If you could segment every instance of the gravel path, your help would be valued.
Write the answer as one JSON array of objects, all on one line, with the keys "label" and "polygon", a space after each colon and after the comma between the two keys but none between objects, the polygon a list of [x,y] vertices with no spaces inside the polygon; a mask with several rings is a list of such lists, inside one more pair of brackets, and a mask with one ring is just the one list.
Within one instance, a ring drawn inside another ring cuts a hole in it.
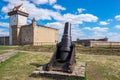
[{"label": "gravel path", "polygon": [[1,55],[0,56],[0,62],[2,62],[11,57],[15,55],[18,51],[14,50],[9,50],[8,52]]}]

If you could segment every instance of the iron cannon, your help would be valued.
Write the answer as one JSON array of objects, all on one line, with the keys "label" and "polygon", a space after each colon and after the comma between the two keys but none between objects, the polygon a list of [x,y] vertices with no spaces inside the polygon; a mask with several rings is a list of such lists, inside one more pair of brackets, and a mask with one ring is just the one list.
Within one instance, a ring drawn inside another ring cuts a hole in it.
[{"label": "iron cannon", "polygon": [[52,71],[50,70],[55,71],[59,71],[71,73],[73,72],[76,62],[75,57],[75,45],[72,41],[71,34],[71,24],[68,22],[66,22],[64,28],[63,36],[62,37],[61,42],[60,42],[56,45],[56,49],[49,63],[48,63],[44,66],[44,70],[48,71]]}]

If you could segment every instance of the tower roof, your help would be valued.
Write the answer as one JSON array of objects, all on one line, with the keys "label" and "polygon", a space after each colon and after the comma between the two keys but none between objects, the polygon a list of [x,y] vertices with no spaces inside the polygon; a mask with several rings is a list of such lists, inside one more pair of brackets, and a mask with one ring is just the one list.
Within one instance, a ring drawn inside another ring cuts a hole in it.
[{"label": "tower roof", "polygon": [[22,5],[23,4],[16,6],[13,8],[14,11],[19,9]]},{"label": "tower roof", "polygon": [[18,14],[28,17],[29,14],[25,12],[27,11],[25,11],[21,10],[21,8],[23,4],[16,6],[9,12],[8,13],[9,16],[16,14]]}]

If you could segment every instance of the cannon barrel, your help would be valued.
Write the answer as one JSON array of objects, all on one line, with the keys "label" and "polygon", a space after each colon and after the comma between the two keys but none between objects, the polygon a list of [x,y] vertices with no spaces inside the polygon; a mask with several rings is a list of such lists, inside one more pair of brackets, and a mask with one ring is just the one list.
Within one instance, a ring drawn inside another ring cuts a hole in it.
[{"label": "cannon barrel", "polygon": [[66,61],[70,53],[71,49],[70,49],[72,41],[71,40],[71,24],[68,22],[65,23],[64,31],[61,42],[60,43],[61,47],[60,48],[60,59],[58,59],[62,62]]},{"label": "cannon barrel", "polygon": [[50,61],[44,68],[44,69],[50,71],[48,70],[59,71],[65,72],[72,73],[75,65],[76,64],[75,55],[75,45],[72,41],[71,36],[71,24],[68,22],[66,22],[65,25],[63,35],[60,43],[58,43],[54,54],[53,55]]}]

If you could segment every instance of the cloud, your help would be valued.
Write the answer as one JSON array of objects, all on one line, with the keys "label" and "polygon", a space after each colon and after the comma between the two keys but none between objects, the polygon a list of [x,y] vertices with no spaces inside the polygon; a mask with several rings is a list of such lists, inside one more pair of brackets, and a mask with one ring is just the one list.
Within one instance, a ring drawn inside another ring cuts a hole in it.
[{"label": "cloud", "polygon": [[73,42],[74,41],[78,38],[80,38],[86,35],[82,32],[82,31],[79,25],[72,25],[71,28],[71,33]]},{"label": "cloud", "polygon": [[109,38],[110,41],[120,42],[120,34],[119,36],[120,33],[118,32],[108,32],[110,33],[106,33]]},{"label": "cloud", "polygon": [[120,20],[120,15],[118,15],[116,16],[115,17],[116,20]]},{"label": "cloud", "polygon": [[53,7],[54,9],[59,10],[65,10],[67,9],[61,6],[62,5],[55,4]]},{"label": "cloud", "polygon": [[[35,17],[37,21],[38,20],[52,20],[53,19],[59,22],[60,20],[60,22],[64,22],[68,21],[74,24],[82,24],[84,22],[96,22],[98,19],[98,17],[93,15],[94,14],[81,14],[77,15],[69,13],[63,14],[59,14],[61,13],[51,10],[47,9],[39,8],[32,3],[27,0],[19,0],[15,1],[11,0],[6,0],[8,3],[9,1],[8,5],[3,7],[2,11],[5,13],[6,13],[10,10],[8,9],[12,9],[13,7],[22,3],[24,3],[23,6],[24,8],[25,6],[25,8],[29,14],[29,18],[33,19],[31,18]],[[48,2],[53,1],[52,3],[56,1],[57,0],[48,0],[50,1]],[[4,9],[5,7],[5,11]]]},{"label": "cloud", "polygon": [[97,32],[104,32],[108,31],[108,28],[95,27],[91,28],[89,27],[85,27],[82,29],[87,30]]},{"label": "cloud", "polygon": [[58,0],[31,0],[32,2],[38,5],[39,4],[48,4],[49,3],[51,5],[55,4],[57,1]]},{"label": "cloud", "polygon": [[0,36],[8,36],[9,34],[10,33],[5,31],[7,30],[3,29],[0,29]]},{"label": "cloud", "polygon": [[0,21],[0,26],[5,27],[9,27],[9,23],[1,22]]},{"label": "cloud", "polygon": [[61,22],[67,22],[67,21],[73,24],[83,24],[83,22],[96,22],[98,19],[99,18],[91,14],[81,14],[77,15],[69,13],[66,13],[68,14],[63,14],[65,15],[61,16],[54,17],[55,19]]},{"label": "cloud", "polygon": [[50,23],[47,23],[46,26],[59,29],[63,28],[64,26],[62,23],[58,22],[54,22]]},{"label": "cloud", "polygon": [[23,6],[24,8],[25,6],[25,8],[29,14],[29,18],[33,18],[34,17],[38,20],[51,20],[52,18],[52,17],[60,15],[61,14],[52,10],[40,8],[36,7],[35,4],[32,3],[27,0],[16,0],[18,1],[11,0],[7,0],[5,1],[9,2],[7,6],[5,6],[2,8],[2,12],[7,13],[8,13],[8,11],[14,7],[14,6],[19,5],[23,3],[24,3]]},{"label": "cloud", "polygon": [[50,1],[46,0],[30,0],[34,3],[37,4],[46,4]]},{"label": "cloud", "polygon": [[108,22],[104,21],[100,21],[99,25],[100,24],[101,25],[105,25],[110,24]]},{"label": "cloud", "polygon": [[81,8],[79,8],[77,9],[78,13],[81,13],[87,9]]},{"label": "cloud", "polygon": [[49,4],[51,5],[56,3],[58,1],[56,0],[49,0]]},{"label": "cloud", "polygon": [[115,27],[116,29],[120,29],[120,25],[116,25]]}]

